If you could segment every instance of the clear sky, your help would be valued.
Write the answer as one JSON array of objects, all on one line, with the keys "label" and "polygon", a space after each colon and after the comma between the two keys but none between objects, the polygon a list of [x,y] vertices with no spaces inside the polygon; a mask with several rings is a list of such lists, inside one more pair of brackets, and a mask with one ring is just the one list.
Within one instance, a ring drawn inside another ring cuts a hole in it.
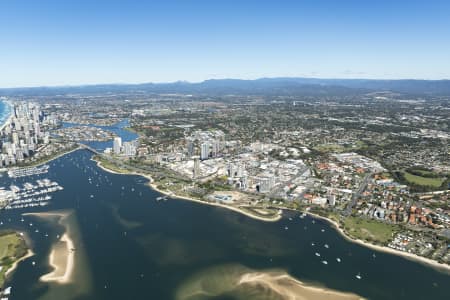
[{"label": "clear sky", "polygon": [[250,78],[286,76],[356,78],[406,78],[435,79],[450,78],[450,1],[380,0],[312,0],[308,1],[298,0],[207,0],[163,0],[159,1],[129,0],[0,0],[0,87],[110,83],[165,82],[178,80],[197,81],[213,78]]}]

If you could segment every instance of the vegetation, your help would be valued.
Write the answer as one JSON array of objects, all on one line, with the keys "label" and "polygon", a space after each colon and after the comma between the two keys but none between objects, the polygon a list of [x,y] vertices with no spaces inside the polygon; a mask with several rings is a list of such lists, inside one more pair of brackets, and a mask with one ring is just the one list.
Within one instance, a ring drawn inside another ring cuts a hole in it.
[{"label": "vegetation", "polygon": [[384,245],[388,243],[392,238],[395,232],[399,230],[398,226],[372,220],[365,219],[358,217],[350,216],[340,221],[343,226],[345,231],[351,236],[355,238],[367,241]]},{"label": "vegetation", "polygon": [[6,271],[11,267],[13,263],[22,257],[27,253],[27,247],[23,238],[22,238],[16,233],[12,231],[2,231],[0,234],[0,265],[2,266],[2,270],[0,272],[0,287],[2,287],[4,283]]},{"label": "vegetation", "polygon": [[406,172],[403,172],[405,178],[408,182],[419,185],[436,187],[440,187],[444,180],[441,178],[435,178],[419,176],[410,173],[405,171]]}]

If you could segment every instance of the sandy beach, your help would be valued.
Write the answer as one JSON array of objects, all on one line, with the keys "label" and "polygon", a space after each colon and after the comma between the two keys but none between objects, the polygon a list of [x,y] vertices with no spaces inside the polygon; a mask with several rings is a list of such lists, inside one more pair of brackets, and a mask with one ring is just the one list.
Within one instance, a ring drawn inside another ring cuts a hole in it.
[{"label": "sandy beach", "polygon": [[[436,261],[424,257],[383,246],[375,245],[369,243],[358,239],[354,239],[348,236],[339,225],[338,223],[332,220],[310,212],[306,212],[307,214],[316,218],[325,220],[333,226],[346,240],[377,251],[388,253],[404,257],[411,260],[450,274],[450,265],[445,264],[441,264]],[[152,177],[146,174],[120,173],[112,171],[102,166],[100,162],[97,161],[97,166],[108,172],[124,175],[125,174],[139,175],[146,178],[150,181],[149,185],[155,190],[170,197],[185,200],[191,201],[203,204],[221,207],[232,210],[258,220],[275,222],[281,219],[281,214],[276,218],[266,218],[255,216],[237,208],[217,203],[211,203],[187,197],[179,197],[158,189],[155,185]],[[300,212],[296,210],[288,208],[282,208],[285,210]]]},{"label": "sandy beach", "polygon": [[5,273],[5,277],[8,277],[17,267],[19,263],[34,255],[33,251],[30,249],[28,249],[27,254],[19,259],[20,260],[15,261],[11,266]]},{"label": "sandy beach", "polygon": [[263,287],[278,295],[283,299],[308,300],[322,300],[326,299],[341,300],[358,300],[363,298],[355,294],[336,291],[335,290],[307,285],[285,273],[278,274],[269,272],[255,272],[251,273],[245,273],[239,278],[238,285],[249,285],[257,287]]},{"label": "sandy beach", "polygon": [[13,104],[11,102],[7,101],[2,101],[7,104],[6,105],[10,106],[11,110],[9,115],[8,118],[7,117],[1,125],[0,123],[0,131],[2,131],[6,125],[10,123],[12,119],[13,115]]},{"label": "sandy beach", "polygon": [[50,272],[40,277],[41,282],[54,282],[64,284],[71,282],[73,272],[75,264],[75,246],[70,234],[70,229],[65,220],[70,216],[70,212],[63,211],[57,212],[28,213],[23,215],[30,215],[45,218],[59,218],[58,223],[65,227],[65,232],[57,242],[52,247],[49,257],[49,265],[54,269]]},{"label": "sandy beach", "polygon": [[257,216],[236,207],[219,203],[209,202],[204,201],[188,197],[175,195],[169,192],[158,189],[154,182],[153,178],[150,175],[146,174],[129,172],[125,173],[120,173],[109,169],[104,167],[100,161],[92,160],[96,162],[97,166],[103,170],[114,174],[125,175],[136,175],[144,177],[149,180],[149,186],[154,190],[160,193],[170,197],[174,199],[185,200],[212,206],[220,207],[234,211],[247,216],[251,218],[256,219],[262,221],[271,222],[275,222],[281,219],[282,217],[281,215],[277,215],[275,218],[271,218],[267,217]]},{"label": "sandy beach", "polygon": [[[345,239],[349,241],[363,246],[377,251],[388,253],[396,255],[401,256],[414,261],[436,269],[443,272],[450,274],[450,265],[440,263],[436,261],[410,253],[405,252],[394,249],[384,246],[375,245],[359,239],[354,239],[348,236],[344,231],[339,225],[338,223],[332,220],[316,214],[308,212],[305,213],[315,218],[324,220],[332,225]],[[295,211],[287,208],[285,209]]]},{"label": "sandy beach", "polygon": [[42,276],[40,280],[44,282],[48,282],[69,283],[73,269],[74,265],[74,246],[73,242],[67,234],[64,234],[58,243],[54,245],[49,257],[49,264],[55,269],[49,273]]},{"label": "sandy beach", "polygon": [[216,297],[230,295],[235,299],[247,300],[251,294],[253,299],[306,300],[325,300],[329,299],[338,300],[356,300],[363,299],[362,297],[353,293],[339,291],[325,287],[305,283],[298,280],[290,275],[284,270],[271,269],[265,270],[255,270],[239,264],[226,264],[211,267],[204,269],[188,278],[178,287],[175,298],[178,300],[199,299],[207,298],[203,296]]}]

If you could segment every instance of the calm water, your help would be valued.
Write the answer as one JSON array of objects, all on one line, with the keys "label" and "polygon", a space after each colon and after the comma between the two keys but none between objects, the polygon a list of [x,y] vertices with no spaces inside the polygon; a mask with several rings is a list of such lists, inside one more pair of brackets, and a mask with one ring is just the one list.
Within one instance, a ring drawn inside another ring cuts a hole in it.
[{"label": "calm water", "polygon": [[[47,177],[63,186],[65,190],[54,193],[51,205],[40,209],[28,209],[0,212],[2,227],[28,232],[35,255],[22,262],[6,284],[13,287],[12,299],[174,299],[179,287],[195,275],[209,269],[206,276],[216,283],[225,282],[231,274],[242,267],[258,270],[283,269],[298,279],[339,290],[353,292],[371,299],[447,299],[450,294],[450,276],[421,265],[396,256],[380,253],[370,250],[346,241],[324,222],[307,217],[301,220],[298,214],[286,213],[285,218],[275,223],[261,222],[227,210],[181,200],[157,201],[158,193],[148,188],[146,179],[141,177],[110,174],[100,169],[90,160],[91,154],[85,150],[79,150],[51,162],[50,173],[13,180],[6,176],[0,177],[0,186],[8,186],[12,183],[20,186],[25,182]],[[67,210],[73,212],[70,223],[76,250],[76,264],[73,283],[62,285],[39,282],[40,276],[49,272],[48,257],[52,246],[65,229],[61,225],[32,216],[25,216],[23,223],[21,213],[54,210]],[[129,124],[126,120],[113,126],[101,126],[101,128],[113,131],[126,142],[138,137],[133,133],[123,130]],[[112,146],[112,141],[104,142],[90,142],[89,145],[100,150]],[[354,277],[359,273],[363,276],[360,281]],[[328,265],[322,264],[321,260],[328,260]],[[336,261],[337,257],[341,258],[341,264]],[[66,123],[65,127],[77,125]],[[322,257],[314,256],[318,251]]]},{"label": "calm water", "polygon": [[[137,134],[130,131],[123,129],[129,126],[129,120],[125,118],[124,120],[111,126],[106,126],[88,125],[92,127],[102,128],[101,129],[110,131],[121,137],[123,142],[131,141],[138,138]],[[112,148],[113,144],[112,140],[108,141],[104,141],[100,142],[99,141],[95,141],[83,142],[93,148],[101,151],[108,147]],[[82,124],[63,122],[63,128],[66,128],[83,125]]]},{"label": "calm water", "polygon": [[[450,292],[450,276],[399,257],[378,252],[375,259],[373,251],[346,241],[324,222],[316,220],[314,225],[311,218],[300,219],[298,214],[293,214],[275,223],[260,222],[227,210],[180,200],[154,201],[159,194],[146,187],[146,179],[138,176],[115,175],[100,170],[90,159],[90,154],[84,150],[80,150],[52,162],[49,174],[15,180],[15,184],[46,177],[59,182],[66,189],[53,194],[52,205],[39,210],[71,209],[75,211],[74,226],[79,232],[75,238],[77,250],[85,254],[76,273],[80,282],[66,286],[40,283],[37,279],[49,270],[47,260],[51,245],[63,231],[63,227],[27,215],[24,222],[20,222],[20,213],[30,210],[1,212],[0,218],[4,223],[3,227],[15,228],[29,232],[36,255],[22,262],[7,284],[13,286],[12,299],[53,299],[47,295],[60,295],[59,299],[70,299],[71,291],[83,289],[84,294],[75,294],[74,299],[173,299],[177,287],[195,273],[209,267],[227,264],[240,264],[257,270],[275,268],[284,269],[296,278],[309,282],[319,283],[328,287],[345,291],[351,291],[371,299],[447,299]],[[11,183],[10,179],[4,176],[0,180],[5,187]],[[358,271],[363,277],[362,281],[354,278]],[[322,259],[328,260],[328,266],[321,263]],[[336,257],[341,257],[342,263],[336,263]],[[316,251],[321,253],[321,257],[314,256]],[[329,249],[322,247],[327,242]],[[36,261],[36,266],[32,266],[31,261]],[[39,233],[33,232],[36,228],[40,229]]]}]

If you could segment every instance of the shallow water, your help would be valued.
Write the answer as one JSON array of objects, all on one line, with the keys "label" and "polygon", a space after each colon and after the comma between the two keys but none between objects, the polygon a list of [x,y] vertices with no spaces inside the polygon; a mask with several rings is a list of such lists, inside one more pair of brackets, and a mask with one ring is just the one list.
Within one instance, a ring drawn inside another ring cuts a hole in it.
[{"label": "shallow water", "polygon": [[[63,191],[55,192],[50,206],[33,210],[29,209],[1,212],[0,217],[4,228],[13,228],[29,232],[35,256],[22,262],[7,283],[14,288],[10,299],[52,299],[51,295],[64,295],[63,299],[174,299],[178,289],[191,277],[211,267],[232,264],[244,266],[253,270],[280,269],[302,281],[321,285],[341,291],[348,291],[372,299],[445,299],[450,293],[450,276],[433,269],[397,256],[376,252],[376,258],[372,257],[374,251],[347,241],[323,221],[307,217],[300,219],[299,214],[286,212],[284,218],[277,222],[262,222],[219,207],[213,207],[181,200],[155,201],[159,194],[147,187],[147,180],[139,176],[110,174],[100,169],[90,160],[91,154],[85,150],[79,150],[51,162],[50,173],[13,180],[19,186],[24,182],[48,177],[64,187]],[[76,263],[75,272],[78,279],[71,285],[39,282],[39,277],[49,272],[48,257],[52,245],[64,230],[63,226],[26,215],[22,223],[20,213],[68,209],[74,211],[76,250],[85,253],[85,260]],[[9,186],[13,181],[3,175],[0,186]],[[223,295],[216,298],[230,299],[231,295]],[[83,288],[83,293],[73,294],[79,288]],[[362,277],[361,281],[354,277],[359,273]],[[323,265],[322,260],[328,260],[328,265]],[[341,264],[336,261],[337,257],[342,259]],[[318,251],[322,257],[314,256]],[[33,232],[39,227],[39,233]]]}]

